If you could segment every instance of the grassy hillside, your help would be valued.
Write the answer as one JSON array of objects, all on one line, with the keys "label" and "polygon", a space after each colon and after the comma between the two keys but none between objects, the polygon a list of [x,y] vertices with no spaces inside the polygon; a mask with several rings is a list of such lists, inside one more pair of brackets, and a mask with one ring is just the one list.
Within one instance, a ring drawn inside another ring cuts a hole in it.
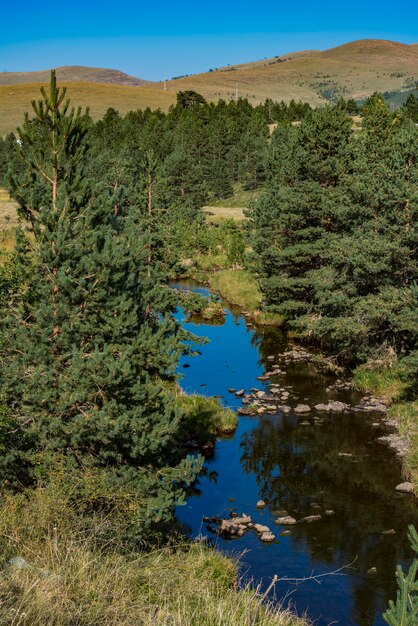
[{"label": "grassy hillside", "polygon": [[[131,110],[149,107],[167,110],[175,101],[175,93],[168,94],[152,90],[148,86],[142,87],[136,87],[107,84],[79,82],[67,83],[69,97],[73,106],[90,107],[90,113],[94,119],[100,119],[109,107],[113,107],[124,114]],[[31,100],[39,98],[40,83],[0,86],[0,134],[4,135],[13,130],[22,123],[24,112],[31,110]]]},{"label": "grassy hillside", "polygon": [[[56,68],[57,78],[60,81],[109,83],[130,86],[136,86],[148,84],[150,82],[126,74],[118,70],[103,68],[95,68],[83,66],[64,66]],[[50,69],[32,72],[0,72],[0,85],[6,85],[41,82],[45,82],[49,81]]]},{"label": "grassy hillside", "polygon": [[[168,93],[186,89],[195,89],[210,99],[235,97],[237,82],[239,95],[247,97],[254,102],[259,102],[268,97],[277,100],[301,99],[315,105],[323,104],[326,100],[342,96],[346,97],[363,98],[376,91],[398,91],[413,85],[418,79],[418,46],[382,40],[359,40],[323,52],[315,51],[307,51],[280,56],[251,63],[220,68],[208,73],[194,75],[168,82]],[[152,85],[152,89],[159,90],[159,85]]]}]

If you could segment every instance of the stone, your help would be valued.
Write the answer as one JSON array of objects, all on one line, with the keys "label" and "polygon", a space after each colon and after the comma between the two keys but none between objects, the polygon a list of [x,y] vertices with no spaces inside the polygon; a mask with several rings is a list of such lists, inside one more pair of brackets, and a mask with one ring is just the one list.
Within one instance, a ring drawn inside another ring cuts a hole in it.
[{"label": "stone", "polygon": [[304,420],[298,425],[303,426],[310,426],[310,423],[306,420]]},{"label": "stone", "polygon": [[390,530],[382,531],[381,534],[384,535],[391,535],[396,534],[396,531],[393,529],[388,529]]},{"label": "stone", "polygon": [[241,407],[237,409],[237,414],[240,415],[249,416],[252,414],[249,408],[245,407]]},{"label": "stone", "polygon": [[253,526],[254,530],[259,533],[261,534],[265,532],[270,532],[270,528],[266,526],[261,524],[255,523]]},{"label": "stone", "polygon": [[236,391],[234,388],[230,388],[228,389],[229,393],[235,393]]},{"label": "stone", "polygon": [[413,494],[413,484],[410,482],[399,483],[395,488],[395,490],[401,493]]},{"label": "stone", "polygon": [[260,539],[264,542],[272,542],[275,540],[275,536],[273,533],[269,532],[264,532],[263,534],[262,532]]},{"label": "stone", "polygon": [[296,519],[289,515],[288,516],[280,517],[276,520],[277,525],[278,524],[285,525],[293,525],[297,523]]},{"label": "stone", "polygon": [[245,390],[243,389],[240,390],[235,392],[235,396],[237,397],[241,397],[244,396],[245,392]]},{"label": "stone", "polygon": [[343,412],[348,410],[349,408],[350,407],[346,404],[342,402],[338,401],[330,401],[326,404],[322,403],[315,405],[315,409],[319,411],[332,412]]},{"label": "stone", "polygon": [[297,414],[307,413],[311,411],[311,409],[309,405],[301,404],[299,404],[295,407],[294,412]]},{"label": "stone", "polygon": [[339,452],[338,455],[339,457],[343,457],[350,458],[353,456],[351,453]]},{"label": "stone", "polygon": [[241,517],[238,516],[233,518],[234,523],[236,524],[243,525],[247,525],[251,523],[251,521],[252,521],[250,516],[243,513]]},{"label": "stone", "polygon": [[327,509],[326,511],[325,509],[325,515],[326,515],[330,516],[335,514],[335,511],[331,509]]},{"label": "stone", "polygon": [[233,520],[221,520],[219,528],[219,532],[222,533],[234,536],[243,536],[247,530],[247,528],[245,525],[237,523],[236,518]]},{"label": "stone", "polygon": [[322,516],[320,515],[311,515],[309,516],[303,517],[301,521],[311,523],[318,520],[322,519]]},{"label": "stone", "polygon": [[8,562],[11,566],[15,567],[18,569],[25,569],[30,567],[29,563],[22,557],[21,556],[17,556],[10,559]]},{"label": "stone", "polygon": [[263,508],[267,505],[266,504],[263,500],[259,500],[256,505],[257,508]]},{"label": "stone", "polygon": [[273,515],[279,517],[284,517],[288,515],[288,511],[284,509],[276,509],[272,511],[272,513]]},{"label": "stone", "polygon": [[369,575],[375,575],[377,573],[377,569],[376,567],[372,567],[368,570],[367,570],[366,574]]}]

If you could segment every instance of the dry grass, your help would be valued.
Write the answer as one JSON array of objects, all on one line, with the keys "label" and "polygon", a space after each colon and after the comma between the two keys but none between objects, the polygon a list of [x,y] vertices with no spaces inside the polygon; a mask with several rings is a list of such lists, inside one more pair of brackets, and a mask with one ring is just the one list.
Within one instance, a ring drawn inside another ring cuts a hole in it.
[{"label": "dry grass", "polygon": [[211,100],[221,98],[230,99],[235,97],[237,82],[240,96],[247,97],[253,103],[261,102],[268,98],[288,102],[292,99],[305,101],[315,106],[321,105],[326,101],[323,94],[328,90],[336,90],[336,94],[346,97],[363,98],[377,91],[400,91],[409,81],[412,85],[418,78],[418,47],[378,40],[364,40],[353,42],[324,52],[310,51],[234,66],[223,68],[213,72],[195,75],[168,82],[168,93],[174,93],[180,90],[191,89],[198,91]]},{"label": "dry grass", "polygon": [[215,224],[224,219],[232,219],[236,221],[243,221],[245,218],[244,213],[245,207],[216,206],[206,206],[202,208],[204,212],[207,217],[207,222]]},{"label": "dry grass", "polygon": [[[2,552],[0,587],[0,623],[9,626],[153,626],[267,626],[302,626],[303,622],[287,612],[260,606],[260,596],[249,590],[236,591],[237,570],[235,562],[201,544],[185,545],[169,549],[124,554],[115,548],[98,546],[95,535],[96,529],[93,523],[89,532],[81,532],[77,525],[81,521],[58,491],[37,489],[29,497],[4,495],[0,509],[0,541]],[[19,566],[9,564],[9,559],[18,557],[22,559]]]},{"label": "dry grass", "polygon": [[[175,93],[164,93],[162,86],[151,89],[147,86],[141,87],[133,87],[110,84],[79,82],[69,82],[67,86],[67,92],[73,106],[90,107],[90,112],[94,120],[100,119],[109,107],[113,107],[121,113],[125,114],[130,111],[150,107],[154,109],[160,108],[166,111],[171,104],[175,103]],[[31,84],[23,84],[0,86],[0,136],[15,130],[17,126],[22,124],[24,113],[31,110],[31,99],[39,99],[40,82]]]}]

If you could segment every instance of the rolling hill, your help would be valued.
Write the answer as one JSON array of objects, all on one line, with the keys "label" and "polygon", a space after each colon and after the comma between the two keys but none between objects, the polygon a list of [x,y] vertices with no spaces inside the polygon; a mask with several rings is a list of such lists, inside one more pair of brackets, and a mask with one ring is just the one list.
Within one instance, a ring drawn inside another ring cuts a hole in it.
[{"label": "rolling hill", "polygon": [[[288,101],[292,98],[304,100],[314,105],[321,105],[327,101],[340,97],[360,99],[366,97],[375,91],[399,91],[413,86],[418,80],[418,45],[410,45],[382,40],[359,40],[324,51],[306,51],[284,55],[252,63],[223,67],[204,74],[187,76],[167,83],[168,93],[186,89],[194,89],[209,99],[226,98],[234,97],[238,88],[238,94],[254,102],[259,102],[268,97],[277,100]],[[156,90],[161,89],[161,85],[157,83],[150,86]]]},{"label": "rolling hill", "polygon": [[[226,66],[201,73],[167,81],[165,90],[162,82],[148,83],[114,70],[79,67],[58,68],[58,79],[67,86],[74,105],[90,106],[92,116],[97,119],[111,106],[123,113],[133,109],[148,107],[166,110],[174,102],[178,91],[191,89],[199,92],[209,100],[232,99],[238,96],[246,97],[254,104],[268,99],[288,101],[292,99],[305,101],[315,106],[320,106],[339,97],[362,99],[376,91],[403,92],[413,88],[418,80],[418,44],[408,45],[392,41],[367,39],[352,42],[324,51],[310,50],[296,52],[244,64]],[[23,112],[30,109],[30,100],[38,95],[39,86],[36,82],[48,80],[49,71],[33,73],[0,73],[0,134],[4,134],[14,129],[22,120]]]},{"label": "rolling hill", "polygon": [[[149,84],[149,81],[134,77],[115,69],[98,68],[94,68],[82,66],[65,66],[56,68],[57,79],[61,82],[80,82],[107,83],[128,86],[140,86]],[[50,69],[31,72],[0,72],[0,85],[8,85],[44,82],[49,81]]]}]

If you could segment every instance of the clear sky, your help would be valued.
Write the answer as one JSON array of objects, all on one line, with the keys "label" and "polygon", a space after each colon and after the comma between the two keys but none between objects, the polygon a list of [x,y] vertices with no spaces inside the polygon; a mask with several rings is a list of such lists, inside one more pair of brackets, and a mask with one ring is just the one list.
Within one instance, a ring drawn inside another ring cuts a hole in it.
[{"label": "clear sky", "polygon": [[67,65],[81,65],[116,68],[141,78],[159,80],[181,74],[199,72],[224,65],[254,60],[303,49],[324,49],[361,38],[383,38],[409,43],[418,43],[418,0],[404,0],[398,3],[391,0],[353,0],[343,3],[336,0],[274,0],[213,0],[209,1],[191,0],[88,0],[52,1],[0,0],[2,23],[0,41],[0,71],[29,71]]}]

